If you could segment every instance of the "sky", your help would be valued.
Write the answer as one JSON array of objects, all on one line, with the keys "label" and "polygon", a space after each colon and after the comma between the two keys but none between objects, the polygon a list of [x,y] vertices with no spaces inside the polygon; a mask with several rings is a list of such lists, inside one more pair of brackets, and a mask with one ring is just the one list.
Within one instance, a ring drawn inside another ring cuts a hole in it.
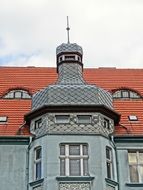
[{"label": "sky", "polygon": [[70,42],[79,44],[83,49],[84,54],[83,59],[84,67],[94,68],[103,67],[130,68],[143,68],[143,0],[0,0],[0,66],[25,66],[48,67],[56,67],[56,47],[62,43],[67,43],[66,22],[66,17],[69,16],[70,32]]}]

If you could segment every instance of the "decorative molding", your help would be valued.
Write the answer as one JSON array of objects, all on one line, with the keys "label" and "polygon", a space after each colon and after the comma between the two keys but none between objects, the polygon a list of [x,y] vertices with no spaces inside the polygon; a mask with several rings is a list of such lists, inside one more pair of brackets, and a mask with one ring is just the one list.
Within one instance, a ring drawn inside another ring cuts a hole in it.
[{"label": "decorative molding", "polygon": [[108,178],[105,178],[106,183],[110,185],[115,186],[119,185],[119,183],[115,181]]},{"label": "decorative molding", "polygon": [[44,178],[37,180],[29,183],[29,185],[33,187],[33,186],[40,185],[42,186],[43,184]]},{"label": "decorative molding", "polygon": [[94,177],[88,176],[67,176],[69,177],[65,176],[60,176],[56,177],[57,182],[58,181],[65,182],[69,181],[72,182],[70,181],[74,182],[72,181],[76,182],[74,181],[79,182],[79,181],[82,182],[80,181],[88,182],[86,181],[91,181],[95,178]]},{"label": "decorative molding", "polygon": [[143,187],[143,183],[126,183],[126,186],[135,187]]},{"label": "decorative molding", "polygon": [[59,190],[90,190],[90,183],[88,182],[72,182],[74,183],[70,182],[65,182],[67,183],[63,182],[60,182],[59,185]]},{"label": "decorative molding", "polygon": [[141,135],[134,136],[136,135],[132,135],[128,134],[130,135],[118,136],[114,136],[114,141],[117,143],[143,143],[143,136]]},{"label": "decorative molding", "polygon": [[[108,129],[104,127],[104,120],[105,116],[99,113],[84,113],[80,112],[82,113],[68,113],[68,114],[70,117],[69,123],[63,124],[57,124],[55,121],[55,115],[59,115],[59,113],[55,113],[43,114],[45,115],[41,116],[42,120],[42,124],[41,127],[35,130],[34,129],[34,125],[35,121],[34,119],[31,123],[31,133],[35,134],[37,138],[38,137],[48,134],[97,134],[95,135],[99,134],[107,137],[114,132],[114,124],[113,120],[107,117],[105,118],[109,119],[110,124],[110,128]],[[78,124],[77,119],[77,115],[91,115],[92,118],[90,123],[82,124]],[[62,113],[62,115],[67,115],[67,113]],[[37,119],[40,117],[36,118]]]},{"label": "decorative molding", "polygon": [[0,139],[0,144],[3,145],[1,144],[7,145],[11,145],[9,144],[16,145],[28,145],[29,143],[30,137],[28,136],[23,137],[25,136],[17,136],[13,137],[5,136],[1,136]]}]

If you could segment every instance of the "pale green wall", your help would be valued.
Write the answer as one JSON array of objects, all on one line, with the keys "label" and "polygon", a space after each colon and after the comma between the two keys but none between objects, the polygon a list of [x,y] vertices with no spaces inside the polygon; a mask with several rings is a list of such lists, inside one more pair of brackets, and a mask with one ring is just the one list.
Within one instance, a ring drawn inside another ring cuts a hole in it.
[{"label": "pale green wall", "polygon": [[[92,182],[91,184],[92,188],[91,190],[105,190],[105,179],[107,175],[106,172],[106,156],[105,149],[106,151],[106,146],[108,146],[112,147],[110,142],[107,138],[97,135],[98,136],[92,135],[48,135],[40,138],[32,142],[31,146],[30,155],[30,177],[29,181],[32,182],[33,180],[33,158],[34,148],[37,146],[42,146],[42,155],[43,161],[42,159],[43,164],[42,171],[42,176],[44,179],[44,190],[52,190],[50,189],[58,190],[58,182],[56,179],[56,177],[60,176],[60,164],[59,159],[60,151],[59,147],[60,143],[87,143],[89,146],[88,152],[89,156],[89,175],[95,178]],[[116,174],[116,164],[115,163],[114,165],[114,173]],[[113,154],[114,160],[115,158],[115,154],[113,149]],[[116,180],[116,175],[115,176],[115,182]]]},{"label": "pale green wall", "polygon": [[10,145],[0,145],[0,190],[26,190],[26,155],[27,145],[18,145],[12,144]]}]

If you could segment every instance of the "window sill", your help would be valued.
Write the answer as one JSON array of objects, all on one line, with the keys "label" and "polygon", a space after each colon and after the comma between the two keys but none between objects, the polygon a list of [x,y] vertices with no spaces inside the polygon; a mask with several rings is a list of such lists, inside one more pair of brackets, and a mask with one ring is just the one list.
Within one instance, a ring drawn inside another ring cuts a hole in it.
[{"label": "window sill", "polygon": [[45,178],[40,178],[42,179],[36,180],[34,181],[29,183],[30,186],[33,186],[38,185],[43,183],[44,179]]},{"label": "window sill", "polygon": [[110,185],[117,186],[118,184],[119,183],[111,179],[107,178],[105,178],[105,181]]},{"label": "window sill", "polygon": [[94,177],[88,176],[60,176],[55,178],[57,179],[55,180],[60,181],[91,181],[95,178]]},{"label": "window sill", "polygon": [[143,187],[143,183],[126,183],[126,186],[135,187]]}]

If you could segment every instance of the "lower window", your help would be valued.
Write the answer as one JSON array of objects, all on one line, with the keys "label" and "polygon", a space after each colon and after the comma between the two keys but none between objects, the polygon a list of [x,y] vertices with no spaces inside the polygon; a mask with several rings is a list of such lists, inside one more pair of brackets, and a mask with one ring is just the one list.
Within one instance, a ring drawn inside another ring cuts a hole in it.
[{"label": "lower window", "polygon": [[42,160],[41,156],[42,148],[40,147],[36,147],[35,150],[34,166],[34,176],[35,180],[37,180],[41,179],[41,158]]},{"label": "lower window", "polygon": [[130,178],[130,182],[137,183],[143,183],[143,151],[129,151],[128,154],[129,168]]},{"label": "lower window", "polygon": [[112,149],[110,147],[106,147],[106,160],[107,174],[107,178],[112,179],[113,179],[113,162],[112,153]]},{"label": "lower window", "polygon": [[87,144],[61,144],[60,149],[60,175],[63,176],[87,176],[88,174],[88,148]]}]

